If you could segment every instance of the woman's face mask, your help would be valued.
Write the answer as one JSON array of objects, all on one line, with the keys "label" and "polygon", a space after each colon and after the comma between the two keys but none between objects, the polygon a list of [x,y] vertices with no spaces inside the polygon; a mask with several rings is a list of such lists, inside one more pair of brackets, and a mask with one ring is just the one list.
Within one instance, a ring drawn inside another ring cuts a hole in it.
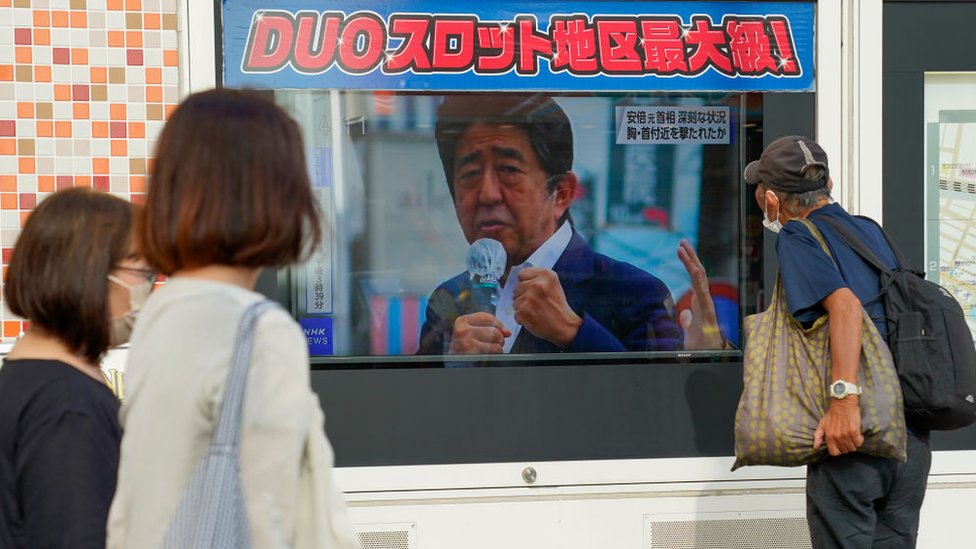
[{"label": "woman's face mask", "polygon": [[115,347],[128,342],[138,314],[153,288],[153,284],[149,279],[134,285],[130,285],[114,275],[109,274],[108,279],[112,282],[121,286],[129,291],[130,308],[123,316],[110,319],[110,346]]},{"label": "woman's face mask", "polygon": [[[764,197],[764,218],[762,222],[764,227],[774,233],[779,233],[782,228],[782,223],[778,219],[778,214],[772,219],[770,219],[768,209],[768,201],[765,194]],[[772,191],[766,191],[767,194]]]}]

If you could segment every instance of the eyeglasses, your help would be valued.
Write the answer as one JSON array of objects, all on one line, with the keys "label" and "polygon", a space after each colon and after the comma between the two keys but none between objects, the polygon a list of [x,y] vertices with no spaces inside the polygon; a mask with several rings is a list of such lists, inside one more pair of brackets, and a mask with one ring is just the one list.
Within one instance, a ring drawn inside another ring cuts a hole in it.
[{"label": "eyeglasses", "polygon": [[153,286],[156,282],[159,276],[156,271],[149,269],[138,268],[130,267],[124,267],[118,266],[113,269],[118,270],[127,271],[139,274],[141,276]]}]

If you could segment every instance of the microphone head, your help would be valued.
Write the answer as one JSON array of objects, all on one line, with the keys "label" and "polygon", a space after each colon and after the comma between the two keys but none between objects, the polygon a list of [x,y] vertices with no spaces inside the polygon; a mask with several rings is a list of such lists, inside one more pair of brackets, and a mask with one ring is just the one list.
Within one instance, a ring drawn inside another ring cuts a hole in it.
[{"label": "microphone head", "polygon": [[466,260],[468,273],[472,281],[479,283],[490,283],[497,284],[504,273],[507,260],[507,255],[500,241],[488,238],[483,238],[474,242],[469,248]]}]

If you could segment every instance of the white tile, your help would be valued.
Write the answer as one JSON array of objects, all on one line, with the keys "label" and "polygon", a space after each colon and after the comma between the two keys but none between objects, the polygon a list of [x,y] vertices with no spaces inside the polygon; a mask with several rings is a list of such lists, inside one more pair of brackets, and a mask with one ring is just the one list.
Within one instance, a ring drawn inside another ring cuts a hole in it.
[{"label": "white tile", "polygon": [[127,97],[126,90],[127,92],[127,85],[109,85],[107,95],[109,101],[114,102],[122,102],[126,101]]},{"label": "white tile", "polygon": [[36,123],[34,119],[30,119],[26,120],[16,120],[16,136],[19,138],[26,138],[35,137]]},{"label": "white tile", "polygon": [[16,104],[13,100],[12,96],[10,100],[0,102],[0,119],[11,119],[16,118]]},{"label": "white tile", "polygon": [[[13,46],[0,46],[0,63],[9,64],[13,64],[15,61],[15,51]],[[11,41],[6,43],[12,43],[12,38]]]},{"label": "white tile", "polygon": [[142,139],[130,139],[128,142],[128,153],[129,157],[143,157],[147,156],[146,140]]},{"label": "white tile", "polygon": [[17,101],[34,101],[35,84],[31,83],[15,83],[15,95]]},{"label": "white tile", "polygon": [[165,13],[175,13],[177,10],[177,0],[161,0],[161,11]]},{"label": "white tile", "polygon": [[[110,113],[109,105],[101,101],[91,103],[90,110],[90,115],[92,120],[107,120]],[[109,89],[111,89],[110,85]]]},{"label": "white tile", "polygon": [[90,80],[90,67],[86,65],[78,65],[76,66],[72,66],[71,70],[72,80],[73,83],[88,83]]},{"label": "white tile", "polygon": [[165,49],[174,49],[178,47],[178,35],[177,31],[173,30],[160,30],[161,47]]},{"label": "white tile", "polygon": [[[88,19],[88,29],[103,29],[105,26],[106,14],[102,11],[94,8],[93,10],[89,2]],[[103,35],[105,33],[98,33]]]},{"label": "white tile", "polygon": [[[71,175],[74,171],[74,159],[69,155],[61,155],[58,152],[59,156],[53,157],[55,173],[62,175]],[[68,149],[71,149],[71,141],[66,139],[64,140],[57,140],[55,146],[57,152],[60,142],[63,141],[68,143]]]},{"label": "white tile", "polygon": [[62,28],[51,28],[51,47],[70,47],[70,42],[71,33],[70,29]]},{"label": "white tile", "polygon": [[70,9],[70,0],[52,0],[51,9]]},{"label": "white tile", "polygon": [[33,65],[49,65],[53,64],[52,53],[52,48],[47,46],[35,46],[33,50]]},{"label": "white tile", "polygon": [[117,176],[113,175],[110,179],[110,191],[114,193],[129,193],[129,184],[127,176]]},{"label": "white tile", "polygon": [[73,151],[73,144],[71,139],[55,139],[55,153],[57,156],[55,167],[59,169],[61,168],[63,162],[67,161],[70,162]]},{"label": "white tile", "polygon": [[29,8],[7,8],[6,11],[13,12],[11,21],[14,27],[30,27],[33,25],[32,12]]},{"label": "white tile", "polygon": [[90,31],[89,43],[90,47],[105,47],[107,42],[106,35],[105,31],[101,29],[93,31]]},{"label": "white tile", "polygon": [[[55,173],[55,158],[52,156],[46,156],[42,157],[38,157],[36,166],[38,175],[51,175]],[[51,141],[53,146],[53,138]]]},{"label": "white tile", "polygon": [[90,31],[87,29],[72,29],[70,38],[72,47],[87,47],[89,44],[89,37]]},{"label": "white tile", "polygon": [[128,98],[127,98],[130,103],[139,102],[145,102],[145,86],[128,86]]},{"label": "white tile", "polygon": [[[20,232],[19,228],[17,229],[7,229],[0,231],[0,242],[1,240],[4,247],[11,247],[15,246],[18,237]],[[9,313],[5,306],[5,313]]]},{"label": "white tile", "polygon": [[14,40],[14,31],[12,26],[3,23],[0,27],[0,43],[7,44],[13,44]]},{"label": "white tile", "polygon": [[109,48],[107,51],[107,66],[112,67],[122,67],[126,66],[125,50],[118,48]]},{"label": "white tile", "polygon": [[160,32],[162,31],[152,30],[147,30],[143,32],[144,48],[148,51],[160,48],[161,43]]},{"label": "white tile", "polygon": [[109,159],[110,165],[109,164],[110,174],[115,175],[128,175],[128,158],[124,157],[113,157]]},{"label": "white tile", "polygon": [[17,173],[17,157],[15,156],[0,155],[0,173],[5,173],[10,174]]},{"label": "white tile", "polygon": [[163,64],[163,54],[162,50],[156,49],[147,49],[144,53],[144,60],[145,66],[150,67],[161,67]]},{"label": "white tile", "polygon": [[164,123],[163,121],[146,121],[146,135],[147,139],[155,140],[159,135],[162,130]]},{"label": "white tile", "polygon": [[89,50],[89,64],[92,66],[106,66],[108,57],[107,49],[103,47],[91,47]]},{"label": "white tile", "polygon": [[52,81],[55,83],[71,83],[71,65],[54,65],[52,68]]},{"label": "white tile", "polygon": [[91,122],[84,120],[80,120],[72,122],[72,134],[74,138],[83,138],[87,139],[91,137]]},{"label": "white tile", "polygon": [[161,5],[160,0],[144,0],[143,5],[143,10],[147,12],[156,12],[160,11]]},{"label": "white tile", "polygon": [[[6,229],[17,228],[20,226],[19,211],[13,210],[0,211],[0,227]],[[20,183],[20,178],[18,178],[18,186]]]},{"label": "white tile", "polygon": [[169,103],[177,103],[179,100],[179,88],[176,86],[165,86],[163,90],[163,96],[164,102]]},{"label": "white tile", "polygon": [[90,156],[90,152],[91,148],[90,141],[86,139],[74,139],[73,146],[73,154],[77,156]]},{"label": "white tile", "polygon": [[37,156],[50,156],[54,154],[54,140],[50,138],[38,138],[35,143],[36,153]]},{"label": "white tile", "polygon": [[164,67],[162,70],[162,80],[163,84],[178,85],[179,83],[179,69],[176,67]]},{"label": "white tile", "polygon": [[124,12],[116,11],[110,11],[106,13],[105,27],[109,29],[125,29],[125,21]]},{"label": "white tile", "polygon": [[14,88],[12,83],[7,83],[3,82],[5,83],[0,83],[0,101],[14,101]]},{"label": "white tile", "polygon": [[127,107],[128,117],[129,120],[144,120],[146,117],[146,103],[129,103]]},{"label": "white tile", "polygon": [[17,179],[17,187],[19,192],[33,193],[37,191],[37,175],[19,175]]},{"label": "white tile", "polygon": [[91,145],[92,157],[104,157],[110,155],[110,142],[106,139],[92,139]]},{"label": "white tile", "polygon": [[77,156],[73,158],[73,166],[72,175],[82,175],[91,173],[92,167],[91,158],[87,156],[79,157]]},{"label": "white tile", "polygon": [[104,10],[106,7],[106,0],[87,0],[87,7],[89,11],[100,10]]},{"label": "white tile", "polygon": [[32,8],[37,9],[50,9],[50,0],[32,0]]},{"label": "white tile", "polygon": [[55,102],[53,106],[53,114],[55,119],[59,120],[72,119],[73,117],[72,104],[65,102]]},{"label": "white tile", "polygon": [[126,79],[128,84],[145,84],[145,69],[142,67],[128,67],[126,70]]}]

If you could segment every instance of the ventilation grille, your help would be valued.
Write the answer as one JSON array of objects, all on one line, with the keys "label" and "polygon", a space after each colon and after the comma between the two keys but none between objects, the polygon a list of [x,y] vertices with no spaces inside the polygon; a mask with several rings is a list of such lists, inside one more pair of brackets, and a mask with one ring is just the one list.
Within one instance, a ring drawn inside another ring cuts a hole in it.
[{"label": "ventilation grille", "polygon": [[802,517],[757,518],[718,520],[654,521],[645,516],[647,549],[779,549],[810,548],[811,544],[806,520]]},{"label": "ventilation grille", "polygon": [[382,524],[356,525],[361,549],[416,549],[416,523],[400,523],[398,524]]},{"label": "ventilation grille", "polygon": [[962,181],[958,180],[948,181],[944,179],[940,179],[939,186],[941,190],[949,190],[962,193],[976,194],[976,182]]}]

